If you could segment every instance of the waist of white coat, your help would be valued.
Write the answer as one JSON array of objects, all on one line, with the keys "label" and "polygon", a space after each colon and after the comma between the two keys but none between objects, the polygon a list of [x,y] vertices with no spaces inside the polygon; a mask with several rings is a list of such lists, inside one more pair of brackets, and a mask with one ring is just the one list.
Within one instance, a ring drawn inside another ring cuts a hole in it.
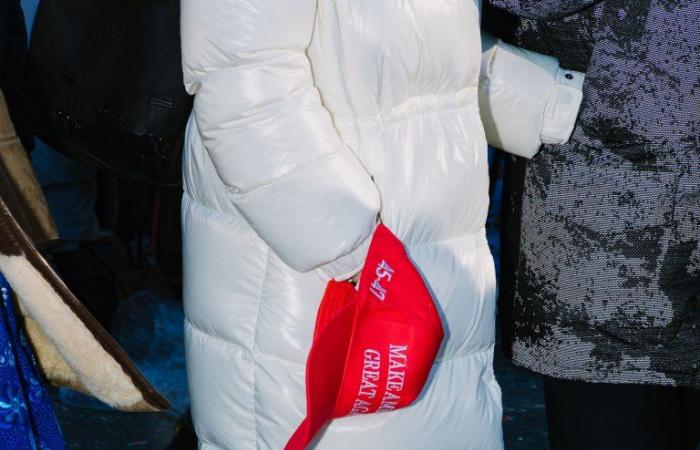
[{"label": "waist of white coat", "polygon": [[469,86],[457,91],[416,96],[412,96],[393,106],[382,109],[375,113],[359,116],[334,116],[334,122],[341,135],[364,134],[377,131],[416,117],[428,114],[437,114],[468,109],[478,110],[478,89],[474,86]]},{"label": "waist of white coat", "polygon": [[399,231],[399,236],[402,242],[409,252],[414,249],[418,249],[431,246],[451,246],[456,245],[462,248],[475,249],[483,247],[488,247],[488,241],[485,227],[478,230],[454,236],[440,238],[419,236],[405,237]]}]

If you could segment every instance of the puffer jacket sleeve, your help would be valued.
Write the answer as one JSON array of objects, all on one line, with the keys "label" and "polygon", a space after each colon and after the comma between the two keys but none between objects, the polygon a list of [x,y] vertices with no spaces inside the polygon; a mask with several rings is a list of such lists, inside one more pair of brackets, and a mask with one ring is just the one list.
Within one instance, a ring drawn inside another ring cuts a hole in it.
[{"label": "puffer jacket sleeve", "polygon": [[531,158],[537,153],[542,144],[562,144],[568,140],[573,130],[581,103],[584,74],[561,68],[557,59],[510,45],[486,33],[482,33],[482,64],[479,85],[479,104],[487,140],[490,145],[520,156]]},{"label": "puffer jacket sleeve", "polygon": [[304,272],[319,268],[327,275],[338,279],[351,276],[361,268],[379,208],[379,194],[369,175],[349,148],[342,143],[314,85],[310,63],[305,51],[311,39],[317,0],[182,0],[181,25],[185,86],[194,97],[194,115],[202,140],[219,176],[228,188],[231,200],[250,225],[278,256],[292,268]]},{"label": "puffer jacket sleeve", "polygon": [[521,17],[538,20],[554,20],[574,14],[601,2],[602,0],[484,0],[494,6],[508,11]]}]

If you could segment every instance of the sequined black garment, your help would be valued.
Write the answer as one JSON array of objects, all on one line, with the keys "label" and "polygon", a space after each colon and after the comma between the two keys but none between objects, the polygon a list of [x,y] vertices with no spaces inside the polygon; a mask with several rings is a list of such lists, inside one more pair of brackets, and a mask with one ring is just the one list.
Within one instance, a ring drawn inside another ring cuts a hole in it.
[{"label": "sequined black garment", "polygon": [[491,5],[514,13],[518,18],[493,9],[485,11],[485,27],[519,45],[559,57],[563,67],[585,71],[584,102],[572,139],[565,145],[545,146],[532,161],[511,158],[507,167],[509,190],[504,210],[504,278],[501,288],[502,311],[516,363],[549,376],[594,382],[663,384],[700,388],[700,0],[486,0]]}]

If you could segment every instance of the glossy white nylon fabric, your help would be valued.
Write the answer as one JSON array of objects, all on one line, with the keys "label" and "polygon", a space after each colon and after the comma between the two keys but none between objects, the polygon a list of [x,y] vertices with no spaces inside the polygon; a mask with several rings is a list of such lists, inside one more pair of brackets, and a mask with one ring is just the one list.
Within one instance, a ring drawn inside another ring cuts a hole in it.
[{"label": "glossy white nylon fabric", "polygon": [[[202,450],[281,449],[305,414],[304,370],[318,306],[328,277],[347,278],[360,270],[377,216],[401,238],[432,291],[442,317],[447,339],[420,400],[403,411],[335,420],[313,446],[318,450],[371,449],[502,449],[500,392],[492,367],[495,326],[494,270],[484,231],[488,202],[487,146],[478,102],[491,103],[490,129],[517,142],[530,142],[527,152],[540,146],[543,123],[557,123],[574,108],[562,106],[555,59],[537,65],[538,83],[517,80],[502,89],[498,74],[515,66],[534,67],[526,53],[519,62],[485,50],[486,70],[480,74],[482,55],[477,4],[472,0],[182,0],[183,61],[186,87],[197,96],[188,128],[184,168],[185,193],[183,203],[185,274],[186,344],[193,417]],[[533,121],[512,107],[525,104]]]}]

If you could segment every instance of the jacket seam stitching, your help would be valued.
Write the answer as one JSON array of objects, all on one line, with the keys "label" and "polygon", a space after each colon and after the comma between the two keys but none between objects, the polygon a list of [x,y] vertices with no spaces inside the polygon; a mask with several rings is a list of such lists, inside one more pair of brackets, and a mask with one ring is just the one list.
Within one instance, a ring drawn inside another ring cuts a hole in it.
[{"label": "jacket seam stitching", "polygon": [[435,98],[450,98],[458,95],[462,93],[471,92],[478,93],[479,86],[467,86],[454,91],[413,96],[390,107],[386,107],[375,113],[359,115],[351,115],[347,114],[334,117],[334,122],[337,122],[340,128],[346,127],[349,125],[357,125],[361,126],[374,125],[381,123],[381,125],[390,125],[404,121],[414,117],[423,115],[466,110],[471,109],[474,104],[478,104],[478,94],[472,99],[456,106],[451,106],[444,108],[439,106],[433,109],[428,109],[411,114],[400,115],[397,117],[391,117],[398,114],[396,110],[407,107],[409,103],[424,99]]},{"label": "jacket seam stitching", "polygon": [[318,165],[320,165],[336,157],[341,153],[343,146],[341,145],[337,150],[327,151],[303,164],[301,164],[288,172],[280,176],[246,191],[240,191],[238,187],[234,186],[227,186],[227,192],[234,197],[234,201],[238,201],[245,202],[246,200],[263,194],[271,188],[285,183],[302,175],[310,169]]},{"label": "jacket seam stitching", "polygon": [[491,351],[495,348],[493,343],[486,348],[479,350],[474,351],[449,357],[439,357],[435,359],[434,365],[438,364],[447,363],[453,363],[465,359],[478,355],[482,355]]},{"label": "jacket seam stitching", "polygon": [[410,249],[444,244],[456,241],[470,241],[474,248],[480,248],[488,245],[486,233],[486,228],[482,227],[480,230],[456,236],[438,239],[431,241],[413,243],[409,241],[403,243],[405,247]]},{"label": "jacket seam stitching", "polygon": [[[265,268],[262,279],[259,295],[259,299],[253,331],[253,341],[251,347],[254,350],[257,348],[257,344],[259,321],[261,313],[267,279],[269,271],[270,261],[270,249],[266,248],[265,264]],[[255,448],[259,450],[258,427],[259,429],[257,407],[257,382],[258,360],[256,354],[256,350],[252,352],[253,370],[252,382],[253,394],[253,403],[252,407],[253,413],[253,423]]]},{"label": "jacket seam stitching", "polygon": [[[588,382],[599,382],[623,384],[638,384],[643,381],[636,381],[643,377],[646,383],[653,383],[653,385],[670,386],[686,386],[683,382],[679,383],[677,379],[669,381],[663,379],[658,376],[664,374],[651,370],[621,370],[611,376],[597,377],[587,377],[586,375],[592,372],[582,368],[561,366],[563,365],[524,359],[516,356],[512,359],[516,366],[527,369],[539,374],[551,377],[572,380]],[[694,376],[690,375],[685,379],[692,381],[694,380]]]},{"label": "jacket seam stitching", "polygon": [[293,361],[267,352],[262,351],[256,348],[252,349],[241,344],[227,339],[215,334],[210,333],[202,328],[186,319],[186,325],[198,333],[203,334],[206,338],[214,340],[222,345],[236,348],[240,352],[250,356],[251,360],[255,358],[255,356],[259,356],[283,363],[302,367],[306,366],[304,362]]},{"label": "jacket seam stitching", "polygon": [[[208,338],[213,339],[221,343],[221,344],[238,348],[240,352],[251,355],[251,359],[255,359],[258,356],[262,356],[269,359],[283,363],[300,367],[304,367],[306,363],[292,361],[272,354],[254,349],[249,349],[239,343],[233,342],[216,335],[211,334],[186,319],[188,326],[199,333],[203,334]],[[493,343],[490,347],[464,353],[459,353],[453,356],[447,357],[440,357],[436,358],[435,363],[446,363],[456,361],[485,353],[493,349]]]},{"label": "jacket seam stitching", "polygon": [[215,340],[220,342],[225,345],[236,347],[243,351],[253,353],[242,344],[231,339],[222,336],[215,332],[212,332],[205,329],[196,322],[188,318],[185,318],[185,326],[197,332],[197,333],[205,335],[207,338]]}]

